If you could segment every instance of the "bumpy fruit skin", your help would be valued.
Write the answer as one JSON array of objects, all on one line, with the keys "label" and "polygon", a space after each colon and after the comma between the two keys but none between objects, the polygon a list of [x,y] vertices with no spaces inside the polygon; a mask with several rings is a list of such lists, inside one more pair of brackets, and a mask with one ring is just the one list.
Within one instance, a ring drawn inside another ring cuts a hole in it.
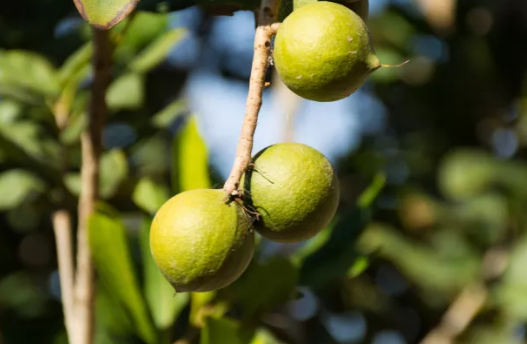
[{"label": "bumpy fruit skin", "polygon": [[293,243],[309,239],[321,231],[328,224],[335,214],[339,202],[340,192],[338,179],[330,163],[323,154],[311,147],[298,143],[281,143],[266,148],[258,153],[254,158],[254,168],[246,173],[242,179],[242,183],[247,201],[261,216],[254,224],[254,228],[263,236],[276,242]]},{"label": "bumpy fruit skin", "polygon": [[234,203],[227,205],[223,202],[224,194],[222,190],[201,189],[182,192],[169,200],[158,211],[151,225],[150,244],[152,255],[157,265],[166,279],[170,282],[177,292],[186,292],[190,291],[201,292],[216,290],[225,287],[233,282],[245,271],[254,253],[254,235],[251,229],[251,218],[245,214],[238,204]]},{"label": "bumpy fruit skin", "polygon": [[292,12],[279,27],[274,42],[274,62],[277,72],[288,88],[301,97],[311,100],[325,102],[338,100],[346,97],[353,93],[363,84],[370,73],[382,66],[372,48],[369,31],[363,20],[353,11],[342,5],[330,2],[320,1],[302,7]]}]

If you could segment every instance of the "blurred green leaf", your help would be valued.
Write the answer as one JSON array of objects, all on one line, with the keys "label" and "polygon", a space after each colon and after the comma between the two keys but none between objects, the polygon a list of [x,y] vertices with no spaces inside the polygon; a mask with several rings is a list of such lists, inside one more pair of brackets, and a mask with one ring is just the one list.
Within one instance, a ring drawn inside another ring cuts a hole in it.
[{"label": "blurred green leaf", "polygon": [[0,211],[4,211],[21,205],[22,202],[33,192],[42,192],[45,187],[44,183],[35,175],[27,171],[19,169],[12,169],[0,174],[0,199]]},{"label": "blurred green leaf", "polygon": [[[3,136],[5,140],[9,140],[14,145],[25,151],[25,153],[48,164],[57,164],[59,148],[58,143],[49,137],[45,136],[42,129],[37,122],[28,120],[26,121],[19,121],[1,125],[0,128],[0,136]],[[19,156],[14,156],[15,159],[22,158]],[[11,153],[15,152],[10,148]]]},{"label": "blurred green leaf", "polygon": [[149,71],[164,61],[173,48],[184,39],[187,34],[187,30],[182,28],[176,28],[162,34],[136,57],[130,62],[130,69],[137,73],[144,73]]},{"label": "blurred green leaf", "polygon": [[85,112],[81,112],[79,113],[73,113],[69,118],[68,124],[65,129],[60,132],[60,141],[66,144],[71,144],[79,142],[81,134],[85,127],[86,119]]},{"label": "blurred green leaf", "polygon": [[417,242],[406,238],[393,229],[379,224],[369,226],[364,233],[358,245],[361,250],[368,253],[375,251],[378,256],[388,260],[412,281],[426,291],[440,292],[449,295],[455,294],[464,286],[475,279],[478,275],[480,266],[478,257],[475,252],[468,251],[463,247],[459,247],[460,243],[452,239],[443,241],[438,248],[438,252],[432,250],[428,247]]},{"label": "blurred green leaf", "polygon": [[145,177],[140,180],[137,184],[134,190],[132,197],[135,204],[147,212],[151,214],[156,213],[161,206],[168,200],[170,196],[168,188],[163,184],[157,183],[149,178]]},{"label": "blurred green leaf", "polygon": [[150,231],[151,219],[146,218],[143,222],[140,235],[141,251],[143,262],[145,284],[145,295],[155,323],[159,329],[167,329],[172,325],[181,312],[189,302],[189,293],[181,293],[175,294],[174,290],[167,280],[163,276],[153,260],[150,250],[149,237]]},{"label": "blurred green leaf", "polygon": [[458,150],[448,153],[443,159],[438,172],[438,182],[443,194],[453,200],[458,201],[465,200],[481,194],[488,188],[496,177],[496,169],[497,163],[488,153],[472,149],[458,149]]},{"label": "blurred green leaf", "polygon": [[136,277],[131,259],[130,250],[124,226],[120,219],[97,212],[90,217],[89,222],[89,240],[94,261],[100,280],[104,285],[111,297],[123,304],[126,308],[133,318],[135,331],[141,339],[150,344],[156,343],[157,337],[155,327],[147,306],[140,291],[139,284]]},{"label": "blurred green leaf", "polygon": [[275,256],[263,262],[255,262],[254,260],[244,274],[227,289],[235,299],[239,300],[244,310],[243,315],[246,317],[251,317],[271,309],[276,306],[285,302],[292,298],[298,281],[298,270],[286,257]]},{"label": "blurred green leaf", "polygon": [[227,318],[216,318],[210,317],[207,318],[205,327],[201,330],[201,337],[200,344],[250,344],[250,334],[243,330],[243,329],[237,321]]},{"label": "blurred green leaf", "polygon": [[212,185],[209,177],[208,160],[208,154],[206,146],[198,131],[196,118],[193,116],[188,119],[186,124],[173,140],[172,163],[172,185],[175,191],[180,192],[193,189],[208,188]]},{"label": "blurred green leaf", "polygon": [[358,276],[364,272],[369,266],[370,265],[370,261],[368,257],[366,256],[359,256],[348,271],[346,276],[349,278],[353,278]]},{"label": "blurred green leaf", "polygon": [[7,99],[0,100],[0,124],[3,125],[14,122],[20,115],[22,111],[22,107],[21,104],[15,101]]},{"label": "blurred green leaf", "polygon": [[132,110],[140,108],[144,101],[144,76],[140,74],[131,72],[123,75],[118,78],[109,86],[106,97],[108,108],[114,111],[125,109]]},{"label": "blurred green leaf", "polygon": [[128,310],[125,304],[120,299],[116,298],[107,290],[107,286],[103,283],[99,282],[97,285],[96,306],[96,315],[95,319],[96,323],[95,340],[96,344],[103,343],[113,343],[109,340],[113,337],[131,337],[135,332],[134,320],[132,315]]},{"label": "blurred green leaf", "polygon": [[113,29],[116,33],[123,33],[123,30],[126,29],[114,53],[114,61],[121,63],[127,63],[136,57],[139,51],[150,44],[160,35],[168,29],[168,14],[162,13],[136,12],[132,18],[127,18]]},{"label": "blurred green leaf", "polygon": [[79,12],[82,16],[89,24],[101,29],[109,29],[123,20],[135,7],[139,0],[114,0],[110,1],[104,0],[73,0]]},{"label": "blurred green leaf", "polygon": [[61,67],[58,72],[58,78],[59,82],[63,85],[65,84],[82,70],[90,65],[91,59],[93,52],[93,46],[90,41],[82,46],[67,58]]},{"label": "blurred green leaf", "polygon": [[4,309],[10,309],[15,311],[15,313],[24,318],[38,318],[46,309],[46,300],[43,293],[40,292],[28,273],[21,271],[5,276],[0,281],[0,306]]},{"label": "blurred green leaf", "polygon": [[178,99],[173,101],[161,110],[152,116],[152,125],[157,128],[166,128],[173,124],[177,118],[185,114],[185,110],[187,109],[185,100]]},{"label": "blurred green leaf", "polygon": [[264,328],[259,328],[261,329],[258,329],[252,341],[251,340],[251,344],[284,344],[283,342],[278,340],[273,334]]},{"label": "blurred green leaf", "polygon": [[32,92],[43,97],[49,97],[56,96],[59,91],[59,85],[56,71],[52,65],[43,57],[37,54],[28,51],[16,50],[0,51],[0,85],[0,92],[11,89],[18,90],[21,92]]},{"label": "blurred green leaf", "polygon": [[113,196],[123,181],[127,178],[128,172],[128,165],[127,158],[124,152],[117,149],[116,149],[103,153],[100,164],[100,174],[99,191],[101,198],[105,199]]},{"label": "blurred green leaf", "polygon": [[373,203],[385,185],[385,176],[379,173],[374,178],[372,182],[369,186],[359,197],[357,201],[357,208],[343,213],[338,217],[329,237],[322,247],[308,256],[302,263],[300,271],[300,283],[311,287],[315,289],[321,288],[330,282],[347,274],[349,270],[354,264],[359,255],[355,250],[355,243],[361,234],[371,218],[371,208]]}]

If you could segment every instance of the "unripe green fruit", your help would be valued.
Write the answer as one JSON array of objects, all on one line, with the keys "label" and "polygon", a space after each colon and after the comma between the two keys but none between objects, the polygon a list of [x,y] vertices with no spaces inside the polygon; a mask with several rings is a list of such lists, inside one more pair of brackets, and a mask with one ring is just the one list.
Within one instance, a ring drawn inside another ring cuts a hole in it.
[{"label": "unripe green fruit", "polygon": [[254,228],[263,236],[274,241],[288,243],[298,242],[309,239],[326,227],[335,214],[339,201],[340,192],[338,179],[330,163],[323,154],[311,147],[298,143],[282,143],[268,147],[257,154],[254,158],[254,168],[247,172],[242,179],[242,184],[247,201],[260,215],[258,219],[254,224]]},{"label": "unripe green fruit", "polygon": [[157,265],[166,279],[170,282],[177,292],[195,291],[199,292],[210,291],[223,288],[235,281],[245,270],[253,256],[254,248],[254,235],[251,229],[251,219],[236,202],[227,205],[222,201],[225,196],[223,190],[201,189],[182,192],[170,199],[159,209],[151,225],[150,244],[152,255]]},{"label": "unripe green fruit", "polygon": [[338,100],[346,97],[353,93],[363,84],[370,73],[382,66],[372,48],[369,31],[363,20],[355,13],[345,6],[331,2],[319,1],[302,7],[292,12],[279,27],[274,42],[274,63],[278,74],[288,88],[301,97],[312,100],[324,102]]}]

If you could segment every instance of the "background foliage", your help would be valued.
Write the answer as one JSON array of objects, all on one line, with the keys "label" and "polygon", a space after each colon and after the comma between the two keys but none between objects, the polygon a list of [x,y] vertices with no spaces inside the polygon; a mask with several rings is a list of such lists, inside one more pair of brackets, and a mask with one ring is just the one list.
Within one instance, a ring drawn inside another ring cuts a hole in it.
[{"label": "background foliage", "polygon": [[[240,280],[218,293],[175,294],[159,274],[148,251],[148,225],[157,208],[174,193],[194,188],[220,187],[230,168],[244,110],[255,26],[251,12],[238,12],[230,18],[211,15],[231,12],[232,3],[217,1],[197,9],[192,2],[141,0],[138,12],[111,31],[116,44],[112,83],[107,95],[109,114],[105,130],[100,189],[102,201],[90,223],[90,239],[98,272],[96,343],[171,343],[181,339],[202,344],[349,343],[399,344],[417,343],[439,323],[442,315],[462,291],[471,299],[483,291],[484,307],[455,343],[524,343],[527,317],[527,218],[525,210],[527,206],[527,90],[525,80],[527,60],[527,8],[522,0],[479,0],[427,2],[404,0],[372,0],[369,23],[378,56],[386,64],[412,60],[405,68],[378,70],[361,90],[344,101],[324,104],[298,100],[282,89],[272,74],[272,87],[265,92],[255,150],[288,138],[311,145],[326,154],[336,165],[341,180],[342,198],[339,212],[333,223],[317,237],[301,245],[277,245],[261,239],[257,256]],[[90,83],[90,31],[69,0],[25,1],[0,1],[0,343],[66,343],[50,214],[64,205],[75,214],[79,185],[80,150],[79,141]],[[54,116],[68,118],[65,127],[59,131]]]}]

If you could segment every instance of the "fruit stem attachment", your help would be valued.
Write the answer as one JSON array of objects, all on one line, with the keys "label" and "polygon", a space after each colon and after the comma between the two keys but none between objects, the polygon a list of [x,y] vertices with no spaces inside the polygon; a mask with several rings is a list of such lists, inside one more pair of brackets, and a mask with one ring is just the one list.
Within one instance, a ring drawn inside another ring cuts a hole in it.
[{"label": "fruit stem attachment", "polygon": [[381,67],[386,68],[398,68],[403,66],[409,63],[410,61],[411,60],[406,60],[406,61],[397,65],[393,65],[381,64]]},{"label": "fruit stem attachment", "polygon": [[226,193],[225,201],[230,202],[234,199],[240,196],[239,189],[239,181],[251,162],[251,156],[253,145],[254,133],[256,129],[258,116],[262,103],[262,93],[265,86],[265,80],[266,72],[270,55],[271,43],[271,38],[275,34],[279,24],[277,19],[279,0],[262,0],[258,15],[257,24],[254,41],[254,53],[251,74],[249,84],[249,90],[246,103],[246,111],[243,122],[241,134],[238,143],[236,155],[231,172],[225,183],[223,188]]}]

